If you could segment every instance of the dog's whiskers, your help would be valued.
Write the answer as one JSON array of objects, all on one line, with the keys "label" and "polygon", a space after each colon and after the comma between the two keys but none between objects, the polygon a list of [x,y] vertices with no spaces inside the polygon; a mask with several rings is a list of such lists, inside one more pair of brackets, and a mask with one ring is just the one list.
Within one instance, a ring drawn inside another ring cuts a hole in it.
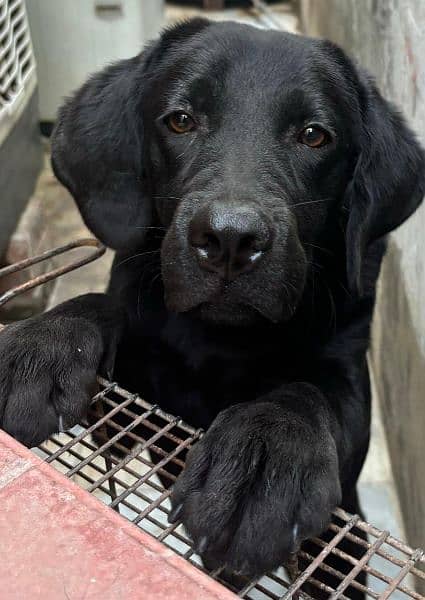
[{"label": "dog's whiskers", "polygon": [[150,286],[150,290],[151,290],[154,284],[158,279],[158,278],[162,276],[162,274],[161,269],[153,278],[151,281]]},{"label": "dog's whiskers", "polygon": [[166,231],[166,229],[165,227],[151,226],[136,226],[135,229],[150,230],[155,230]]},{"label": "dog's whiskers", "polygon": [[329,250],[329,249],[321,247],[321,246],[314,244],[306,242],[304,242],[304,246],[305,245],[315,248],[324,252],[332,256],[334,256],[334,253]]},{"label": "dog's whiskers", "polygon": [[335,300],[331,289],[328,283],[323,275],[323,271],[316,271],[320,283],[323,287],[325,292],[326,290],[329,301],[330,310],[329,323],[329,327],[333,329],[334,333],[336,332],[337,324],[337,312],[335,304]]},{"label": "dog's whiskers", "polygon": [[186,152],[190,147],[193,143],[195,139],[195,137],[193,137],[186,146],[181,154],[176,157],[178,159],[182,158]]},{"label": "dog's whiskers", "polygon": [[326,199],[321,199],[310,201],[302,202],[291,205],[291,208],[294,208],[300,206],[314,204],[319,203],[328,202],[332,199],[330,198],[324,198]]},{"label": "dog's whiskers", "polygon": [[[142,291],[143,285],[146,275],[148,271],[144,270],[140,278],[138,286],[137,302],[136,313],[137,311],[137,316],[140,321],[141,318],[141,305]],[[154,275],[152,281],[151,279],[151,284],[150,289],[151,291],[154,281],[156,281],[158,277],[162,275],[161,269],[159,269],[158,273]]]},{"label": "dog's whiskers", "polygon": [[143,257],[144,256],[153,254],[160,253],[160,249],[155,249],[157,250],[147,251],[135,254],[122,260],[118,264],[114,265],[113,269],[115,269],[130,261],[139,257]]}]

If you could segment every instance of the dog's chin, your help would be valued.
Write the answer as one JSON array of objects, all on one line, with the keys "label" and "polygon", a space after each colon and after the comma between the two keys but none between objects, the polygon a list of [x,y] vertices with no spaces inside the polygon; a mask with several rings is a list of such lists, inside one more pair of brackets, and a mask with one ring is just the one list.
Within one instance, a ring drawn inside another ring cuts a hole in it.
[{"label": "dog's chin", "polygon": [[179,281],[174,285],[170,285],[171,282],[164,279],[164,297],[166,308],[172,312],[189,314],[193,317],[216,325],[241,327],[246,326],[257,326],[263,324],[277,324],[290,320],[294,313],[301,295],[302,287],[296,289],[297,293],[289,299],[285,289],[267,290],[268,293],[258,293],[258,289],[236,289],[232,286],[217,285],[217,282],[209,280],[210,286],[184,285]]},{"label": "dog's chin", "polygon": [[240,327],[247,326],[257,326],[263,324],[277,324],[290,320],[296,310],[297,302],[289,304],[278,300],[259,303],[259,305],[253,302],[249,303],[243,299],[232,300],[228,295],[215,295],[209,298],[197,297],[188,294],[180,295],[169,294],[165,293],[165,302],[167,309],[172,312],[189,314],[193,317],[215,325]]},{"label": "dog's chin", "polygon": [[189,311],[194,317],[209,323],[220,326],[230,326],[239,327],[259,324],[268,320],[257,310],[250,306],[242,304],[236,304],[207,302],[203,302]]}]

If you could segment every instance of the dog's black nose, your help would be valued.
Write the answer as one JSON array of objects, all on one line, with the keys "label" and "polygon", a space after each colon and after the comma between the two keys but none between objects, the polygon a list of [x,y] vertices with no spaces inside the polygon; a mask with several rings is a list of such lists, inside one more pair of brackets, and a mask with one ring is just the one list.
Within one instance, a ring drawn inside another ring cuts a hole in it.
[{"label": "dog's black nose", "polygon": [[231,280],[254,267],[271,244],[271,229],[254,207],[237,207],[230,205],[215,205],[202,208],[192,219],[189,230],[189,241],[196,254],[199,263],[202,268],[217,273],[224,279]]}]

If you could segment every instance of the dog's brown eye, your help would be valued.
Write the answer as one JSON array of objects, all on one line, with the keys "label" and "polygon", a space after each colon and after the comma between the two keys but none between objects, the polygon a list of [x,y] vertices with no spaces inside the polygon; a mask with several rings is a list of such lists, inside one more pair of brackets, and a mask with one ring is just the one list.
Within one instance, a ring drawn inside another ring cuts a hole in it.
[{"label": "dog's brown eye", "polygon": [[302,131],[299,137],[299,141],[304,144],[312,148],[318,148],[325,145],[330,142],[330,138],[329,134],[320,128],[312,126],[309,126]]},{"label": "dog's brown eye", "polygon": [[195,128],[195,123],[192,117],[188,114],[184,112],[181,111],[170,114],[166,119],[166,123],[169,129],[175,133],[182,134],[190,131]]}]

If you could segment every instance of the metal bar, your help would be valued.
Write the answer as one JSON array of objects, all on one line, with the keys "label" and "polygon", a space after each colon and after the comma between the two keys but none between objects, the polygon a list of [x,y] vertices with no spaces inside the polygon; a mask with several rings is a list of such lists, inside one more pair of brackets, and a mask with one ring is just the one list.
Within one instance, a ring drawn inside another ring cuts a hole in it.
[{"label": "metal bar", "polygon": [[[392,546],[396,549],[410,556],[416,553],[418,549],[414,549],[405,543],[390,535],[389,535],[386,541],[386,543]],[[366,521],[360,521],[356,526],[360,529],[378,538],[382,531],[377,528]],[[352,516],[341,508],[339,508],[334,511],[334,515],[346,521]],[[423,552],[417,560],[417,562],[425,561],[425,553]],[[425,579],[425,572],[419,571],[417,575]]]},{"label": "metal bar", "polygon": [[239,597],[244,598],[249,592],[255,588],[261,578],[261,576],[260,576],[249,582],[239,591],[238,595]]},{"label": "metal bar", "polygon": [[395,590],[417,561],[420,560],[423,554],[421,550],[417,550],[413,555],[410,560],[408,560],[404,567],[400,571],[387,588],[380,596],[380,600],[386,600]]},{"label": "metal bar", "polygon": [[[127,431],[126,436],[133,440],[135,443],[144,442],[144,438],[131,431]],[[157,445],[153,444],[150,449],[157,454],[161,456],[168,456],[168,453]],[[114,421],[106,421],[107,425],[115,430],[122,431],[125,427]],[[142,424],[156,432],[162,431],[158,426],[146,421]],[[172,462],[183,469],[185,465],[184,461],[173,457]],[[172,435],[172,440],[177,446],[184,440],[181,440]],[[129,451],[127,447],[115,443],[115,446],[124,451],[127,452]],[[170,439],[171,436],[166,432],[163,437]],[[175,477],[169,475],[167,476],[175,481]],[[141,460],[141,457],[134,457],[137,459]],[[138,418],[135,414],[133,418]],[[126,414],[126,410],[122,412]]]},{"label": "metal bar", "polygon": [[[66,452],[76,455],[74,456],[80,460],[84,460],[84,456],[78,455],[75,450],[74,446],[72,446],[66,450],[64,450],[54,459],[56,460]],[[98,448],[84,439],[80,439],[75,445],[75,446],[79,444],[92,451],[94,451]],[[122,468],[123,471],[136,479],[140,477],[140,473],[136,472],[126,464]],[[135,456],[134,459],[150,469],[153,465],[153,463],[148,461],[141,456]],[[173,482],[177,479],[175,476],[163,470],[159,472],[164,476],[165,476]],[[148,482],[149,486],[161,493],[164,488],[158,485],[153,482]],[[115,447],[122,452],[128,452],[128,448],[116,442]],[[50,438],[51,442],[62,448],[61,442],[55,438]],[[111,461],[117,464],[121,462],[111,453]],[[89,466],[99,471],[104,474],[96,464],[92,462]],[[43,444],[39,447],[45,452],[47,452]],[[67,435],[71,435],[70,431]]]},{"label": "metal bar", "polygon": [[[310,576],[308,580],[308,584],[312,585],[317,588],[328,593],[328,594],[332,594],[334,592],[333,588],[315,578],[311,576]],[[349,598],[342,594],[338,597],[344,600],[349,600]],[[304,595],[309,599],[312,597]],[[299,591],[294,594],[299,594],[300,592]]]},{"label": "metal bar", "polygon": [[107,449],[113,446],[114,442],[122,438],[126,433],[128,431],[134,428],[149,416],[154,413],[154,406],[152,409],[148,410],[126,426],[114,436],[108,440],[109,441],[99,448],[86,458],[78,465],[74,469],[69,472],[68,476],[70,477],[74,474],[80,469],[86,466],[94,459],[101,455]]},{"label": "metal bar", "polygon": [[[90,493],[92,493],[99,487],[104,483],[111,480],[120,470],[124,469],[127,464],[136,458],[137,454],[141,451],[141,443],[135,445],[131,451],[127,454],[123,460],[115,463],[115,465],[111,460],[111,466],[105,468],[105,473],[102,474],[100,478],[95,481],[87,490]],[[118,497],[118,494],[114,494],[113,501]]]},{"label": "metal bar", "polygon": [[[114,391],[118,394],[127,399],[130,398],[137,401],[142,407],[148,409],[151,405],[136,394],[134,395],[117,385]],[[196,429],[188,425],[180,420],[178,423],[179,428],[189,434],[196,438],[201,437],[203,433],[204,433],[202,429]],[[168,421],[175,419],[176,417],[158,408],[156,414],[161,417]],[[98,380],[101,385],[106,386],[110,383],[105,379],[101,377],[98,377]]]},{"label": "metal bar", "polygon": [[136,483],[132,485],[116,499],[111,503],[111,507],[112,507],[119,502],[128,495],[135,489],[141,485],[168,462],[175,455],[185,448],[192,440],[189,438],[186,440],[166,457],[165,457],[158,463],[152,468],[150,472],[142,476]]},{"label": "metal bar", "polygon": [[358,515],[354,515],[331,541],[319,554],[315,559],[303,572],[293,584],[289,588],[284,596],[282,596],[282,600],[288,600],[303,584],[315,570],[324,560],[331,551],[341,540],[348,531],[358,522],[360,518]]},{"label": "metal bar", "polygon": [[[121,406],[116,406],[112,411],[103,417],[97,422],[89,427],[89,428],[85,430],[78,435],[74,439],[67,443],[63,449],[59,452],[62,452],[66,450],[74,444],[84,438],[86,435],[91,433],[96,430],[99,426],[107,421],[110,416],[115,414],[119,412]],[[54,455],[46,462],[50,462],[58,456]],[[127,399],[126,403],[130,404],[132,399]]]},{"label": "metal bar", "polygon": [[[406,559],[404,560],[390,554],[382,549],[378,549],[376,553],[378,556],[388,561],[397,566],[403,567]],[[350,532],[345,536],[350,540],[366,548],[370,548],[370,543]],[[421,579],[425,579],[425,573],[417,568],[412,568],[411,573]],[[372,533],[368,527],[362,526],[366,524],[361,522],[356,526],[367,533],[376,537],[376,535]],[[392,547],[403,552],[405,550],[401,550],[395,546],[396,545],[388,540],[399,541],[391,536],[388,536],[386,543]],[[333,531],[338,532],[341,528],[332,522],[328,527]],[[416,562],[423,562],[424,558],[424,554],[422,551],[422,557]],[[406,548],[408,548],[408,546],[401,542],[398,543]],[[411,549],[409,556],[414,554],[415,550]],[[375,531],[379,532],[380,530],[373,528]],[[384,580],[382,575],[382,580]]]},{"label": "metal bar", "polygon": [[[392,579],[369,565],[364,565],[364,569],[367,573],[376,578],[379,579],[385,583],[391,583]],[[357,559],[341,550],[338,548],[333,548],[332,553],[347,561],[354,565],[357,563]],[[417,600],[423,600],[425,597],[404,586],[400,585],[398,589],[407,595]],[[313,538],[311,541],[324,548],[327,546],[326,542],[318,538]],[[383,554],[381,555],[378,549],[376,555],[387,560]],[[400,566],[404,566],[405,562],[400,561]],[[346,534],[346,539],[351,539],[350,535]],[[325,568],[322,564],[320,568]],[[412,569],[410,573],[414,574]]]},{"label": "metal bar", "polygon": [[[124,459],[103,476],[99,481],[99,483],[103,483],[109,476],[113,475],[124,466],[132,460],[134,459],[137,454],[139,454],[150,447],[155,441],[161,437],[161,431],[159,431],[150,439],[135,445]],[[170,421],[164,429],[165,432],[176,424]],[[94,491],[95,487],[93,487],[88,490],[90,492]]]},{"label": "metal bar", "polygon": [[[178,522],[175,522],[167,527],[157,538],[159,541],[163,541],[168,535],[173,534],[171,535],[176,535],[174,530],[182,524]],[[162,509],[162,506],[157,508]]]},{"label": "metal bar", "polygon": [[[164,433],[164,437],[176,444],[180,444],[179,443],[184,440],[169,432]],[[156,432],[160,431],[161,427],[158,425],[147,420],[144,424],[149,430]],[[130,410],[127,405],[123,409],[121,413],[133,419],[138,417],[138,414]],[[111,406],[116,406],[115,402],[106,397],[103,399]],[[117,429],[121,426],[113,421],[109,421],[109,425]],[[160,413],[162,409],[156,409],[155,415],[163,418]],[[139,441],[140,437],[134,434],[130,435],[129,436]],[[144,402],[144,408],[146,409],[150,404]],[[141,405],[137,403],[137,397],[135,397],[135,404]],[[180,466],[184,467],[184,463],[182,461]],[[176,426],[179,425],[180,420],[176,424]]]},{"label": "metal bar", "polygon": [[387,537],[389,536],[389,532],[384,531],[381,535],[371,546],[368,550],[361,558],[344,579],[338,586],[334,593],[333,592],[328,600],[335,600],[340,597],[341,593],[352,583],[355,578],[360,572],[364,566],[375,553],[378,548],[385,542]]},{"label": "metal bar", "polygon": [[[350,585],[363,592],[377,599],[379,598],[379,594],[371,589],[371,588],[364,585],[355,580],[353,580]],[[319,567],[322,571],[326,572],[336,577],[341,580],[343,580],[345,576],[344,574],[336,569],[325,563],[322,563]],[[314,557],[310,554],[306,552],[301,550],[298,555],[310,561],[314,560]],[[346,598],[342,593],[339,597],[342,598]],[[310,576],[309,581],[313,580]]]},{"label": "metal bar", "polygon": [[91,238],[85,238],[45,252],[39,255],[0,269],[0,277],[21,271],[29,267],[47,260],[53,257],[61,255],[77,248],[88,247],[96,249],[86,257],[74,261],[67,265],[59,267],[39,276],[35,277],[24,283],[18,286],[13,287],[0,296],[0,307],[18,295],[30,290],[49,281],[53,280],[66,273],[70,272],[95,260],[104,254],[107,249],[98,240]]},{"label": "metal bar", "polygon": [[165,490],[161,496],[160,496],[155,500],[134,519],[132,523],[137,524],[142,520],[153,510],[154,510],[159,507],[162,502],[168,498],[171,494],[171,490]]}]

